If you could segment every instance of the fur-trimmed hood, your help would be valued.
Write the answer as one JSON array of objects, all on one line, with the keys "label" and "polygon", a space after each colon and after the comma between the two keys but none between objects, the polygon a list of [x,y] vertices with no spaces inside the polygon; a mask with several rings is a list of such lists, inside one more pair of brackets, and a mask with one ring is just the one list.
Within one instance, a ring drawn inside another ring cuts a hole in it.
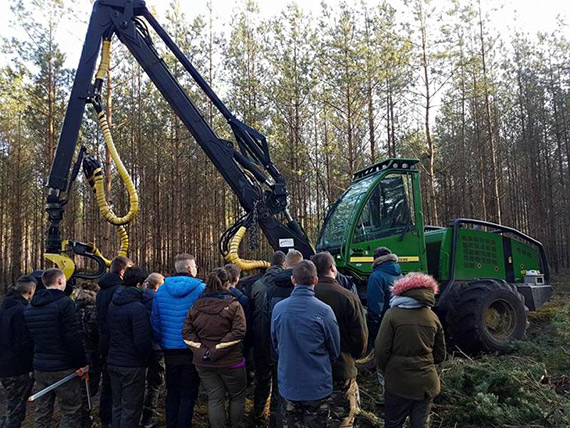
[{"label": "fur-trimmed hood", "polygon": [[406,292],[411,290],[418,289],[427,289],[432,291],[434,295],[439,294],[439,286],[435,279],[431,276],[423,273],[413,272],[406,275],[402,278],[395,282],[392,288],[392,294],[396,296],[401,295]]},{"label": "fur-trimmed hood", "polygon": [[373,264],[373,268],[381,264],[389,261],[393,261],[395,263],[399,262],[398,261],[398,256],[395,254],[390,253],[379,257],[374,260]]}]

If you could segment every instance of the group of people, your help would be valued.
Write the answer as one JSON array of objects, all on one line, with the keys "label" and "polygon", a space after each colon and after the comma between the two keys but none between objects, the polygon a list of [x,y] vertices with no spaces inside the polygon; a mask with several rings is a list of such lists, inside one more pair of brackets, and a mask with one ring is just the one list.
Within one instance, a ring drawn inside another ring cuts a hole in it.
[{"label": "group of people", "polygon": [[351,281],[337,270],[333,256],[323,251],[304,261],[300,251],[274,252],[271,267],[259,275],[240,280],[240,269],[231,263],[208,274],[205,282],[199,279],[195,257],[180,253],[174,260],[175,273],[166,277],[158,273],[148,274],[125,257],[116,257],[98,284],[84,282],[71,291],[61,269],[46,269],[39,280],[31,276],[20,276],[0,307],[0,378],[7,395],[7,409],[0,423],[1,428],[19,428],[25,417],[27,400],[33,390],[37,392],[72,374],[77,376],[35,400],[35,426],[41,428],[51,426],[55,399],[60,404],[62,427],[89,427],[93,418],[90,411],[91,398],[100,392],[99,415],[101,428],[151,428],[157,425],[160,394],[165,389],[164,407],[167,428],[191,427],[200,384],[208,397],[208,418],[211,428],[244,426],[245,390],[254,378],[252,418],[253,426],[292,427],[351,427],[360,408],[356,361],[374,349],[379,381],[385,393],[385,427],[401,427],[409,415],[411,427],[427,427],[431,403],[441,388],[435,366],[445,358],[444,330],[432,310],[439,287],[432,277],[417,272],[402,276],[396,255],[384,247],[375,250],[373,270],[368,283],[366,312]]}]

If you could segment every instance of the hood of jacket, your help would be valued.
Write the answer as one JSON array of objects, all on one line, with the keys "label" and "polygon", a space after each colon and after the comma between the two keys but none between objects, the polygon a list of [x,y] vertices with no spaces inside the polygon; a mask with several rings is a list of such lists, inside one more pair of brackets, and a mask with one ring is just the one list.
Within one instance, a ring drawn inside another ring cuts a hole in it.
[{"label": "hood of jacket", "polygon": [[293,288],[293,285],[291,281],[291,277],[292,275],[293,269],[283,269],[280,271],[276,272],[275,276],[274,277],[274,282],[277,287],[292,288]]},{"label": "hood of jacket", "polygon": [[398,261],[398,256],[395,254],[389,253],[391,254],[386,254],[382,256],[375,258],[373,264],[373,268],[374,268],[384,263],[388,262],[392,262],[397,263]]},{"label": "hood of jacket", "polygon": [[215,315],[220,314],[223,310],[227,310],[232,302],[238,300],[229,293],[214,293],[216,294],[205,293],[200,296],[200,298],[195,301],[193,307],[197,311],[202,312],[209,315]]},{"label": "hood of jacket", "polygon": [[412,289],[404,292],[399,296],[395,297],[403,297],[412,298],[423,306],[433,307],[435,304],[435,298],[434,293],[432,289],[424,288],[420,288],[416,289]]},{"label": "hood of jacket", "polygon": [[143,302],[146,304],[154,299],[154,296],[156,292],[155,290],[148,288],[144,290],[143,295]]},{"label": "hood of jacket", "polygon": [[275,284],[275,278],[279,273],[283,271],[283,267],[278,265],[274,265],[270,267],[269,267],[259,279],[263,284],[267,287],[271,286]]},{"label": "hood of jacket", "polygon": [[408,296],[399,295],[393,296],[390,300],[390,308],[397,307],[407,309],[415,309],[427,306],[416,299]]},{"label": "hood of jacket", "polygon": [[5,310],[9,309],[16,306],[22,305],[27,305],[28,301],[21,295],[15,291],[11,291],[5,298],[2,304],[2,309]]},{"label": "hood of jacket", "polygon": [[[390,259],[391,260],[386,260],[380,264],[376,264],[376,261],[374,263],[374,271],[379,270],[393,276],[400,276],[402,273],[400,265],[394,260]],[[394,256],[392,253],[387,256]],[[377,260],[386,256],[383,256],[379,258]]]},{"label": "hood of jacket", "polygon": [[416,289],[428,289],[432,291],[432,294],[438,294],[439,290],[439,286],[435,279],[431,276],[423,273],[414,272],[408,274],[394,283],[392,290],[393,295],[403,295],[406,291]]},{"label": "hood of jacket", "polygon": [[56,289],[43,289],[38,291],[37,291],[32,300],[31,305],[35,307],[40,307],[45,306],[59,299],[67,297],[64,292]]},{"label": "hood of jacket", "polygon": [[119,285],[123,285],[123,281],[119,275],[119,274],[111,272],[106,274],[100,279],[98,283],[100,288],[102,289],[106,289]]},{"label": "hood of jacket", "polygon": [[143,298],[143,294],[142,291],[135,287],[120,287],[114,294],[112,299],[112,303],[119,306],[127,304],[136,301],[142,302]]},{"label": "hood of jacket", "polygon": [[266,270],[264,274],[275,275],[280,272],[284,270],[282,266],[277,265],[273,265],[267,269]]},{"label": "hood of jacket", "polygon": [[194,291],[202,282],[202,281],[187,274],[178,274],[171,277],[165,278],[164,284],[160,287],[165,289],[165,292],[174,297],[182,297],[187,295]]}]

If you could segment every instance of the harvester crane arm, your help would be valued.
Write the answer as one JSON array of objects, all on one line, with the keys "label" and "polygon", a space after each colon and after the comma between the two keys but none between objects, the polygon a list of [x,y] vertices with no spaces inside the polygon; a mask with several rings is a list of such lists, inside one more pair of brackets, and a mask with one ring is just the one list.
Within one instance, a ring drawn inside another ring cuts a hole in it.
[{"label": "harvester crane arm", "polygon": [[[235,246],[232,236],[242,237],[249,223],[258,222],[273,249],[293,246],[307,257],[315,251],[299,223],[292,219],[287,210],[287,190],[285,180],[271,160],[267,141],[262,134],[238,120],[223,103],[146,7],[145,2],[140,0],[97,0],[94,5],[55,155],[48,180],[47,210],[50,222],[46,242],[46,254],[56,261],[62,250],[60,223],[63,217],[66,195],[69,190],[70,171],[86,103],[97,104],[94,100],[100,99],[101,79],[92,83],[101,46],[109,43],[114,34],[124,44],[150,78],[237,196],[246,214],[226,236],[224,247]],[[147,26],[153,29],[223,116],[233,131],[237,147],[231,142],[219,138],[208,124],[180,84],[172,74],[154,46]],[[71,241],[76,254],[98,259],[96,251],[75,241]]]}]

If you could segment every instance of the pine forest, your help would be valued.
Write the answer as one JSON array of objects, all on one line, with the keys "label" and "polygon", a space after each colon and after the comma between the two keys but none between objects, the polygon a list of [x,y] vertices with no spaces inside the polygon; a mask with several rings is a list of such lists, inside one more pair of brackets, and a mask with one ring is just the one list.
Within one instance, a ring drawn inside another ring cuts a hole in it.
[{"label": "pine forest", "polygon": [[[479,218],[519,229],[544,243],[552,271],[558,272],[570,266],[570,42],[565,36],[569,23],[559,22],[559,28],[534,34],[522,28],[507,34],[494,24],[498,6],[489,1],[450,0],[436,4],[428,0],[340,2],[330,6],[324,1],[318,13],[305,12],[300,2],[291,2],[273,17],[261,16],[256,0],[239,0],[230,21],[221,21],[212,5],[194,18],[182,12],[182,0],[173,0],[159,20],[182,50],[237,117],[268,137],[273,162],[287,179],[291,214],[315,240],[328,209],[349,185],[354,171],[389,157],[418,158],[421,162],[424,223],[445,226],[458,217]],[[104,88],[105,107],[118,150],[140,194],[141,212],[129,228],[132,260],[152,271],[169,272],[175,254],[182,251],[197,255],[201,274],[222,263],[217,239],[243,213],[232,191],[128,51],[118,42],[113,44],[112,58]],[[89,18],[77,15],[70,0],[15,0],[10,4],[18,37],[3,37],[0,75],[0,279],[5,287],[21,274],[42,268],[47,217],[45,211],[46,179],[54,155],[74,75],[56,36],[66,21]],[[95,242],[105,255],[115,255],[119,244],[113,228],[103,221],[86,180],[80,175],[67,205],[63,226],[64,237]],[[79,142],[104,163],[107,197],[118,213],[126,211],[129,199],[105,148],[103,137],[91,110],[86,109]],[[155,36],[156,47],[219,137],[230,139],[232,130]],[[253,255],[263,257],[271,250],[262,238]]]}]

